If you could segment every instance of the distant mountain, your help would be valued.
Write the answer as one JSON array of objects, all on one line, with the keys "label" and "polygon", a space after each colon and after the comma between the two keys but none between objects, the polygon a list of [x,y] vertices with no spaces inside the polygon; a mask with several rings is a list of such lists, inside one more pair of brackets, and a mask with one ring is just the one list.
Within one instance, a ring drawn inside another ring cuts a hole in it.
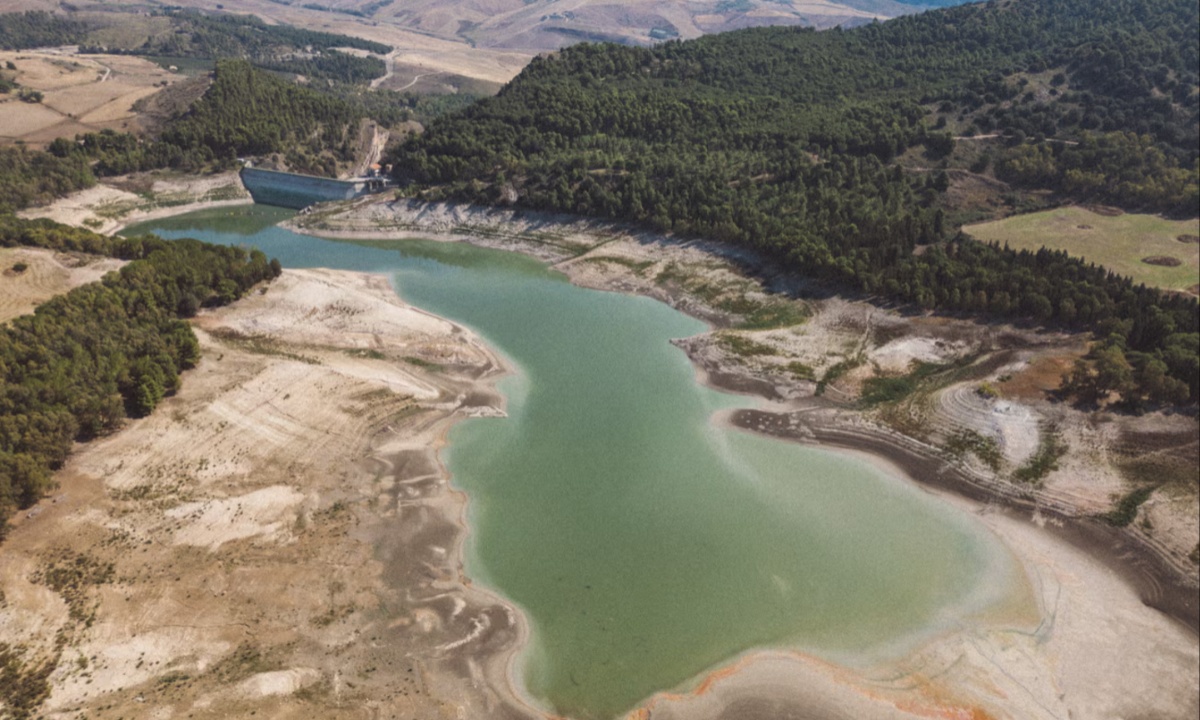
[{"label": "distant mountain", "polygon": [[[585,40],[618,42],[633,45],[647,45],[673,38],[689,39],[712,33],[752,27],[779,25],[819,28],[850,27],[921,11],[932,5],[948,4],[945,0],[175,0],[170,6],[232,13],[255,14],[267,19],[310,29],[355,34],[386,42],[388,26],[439,39],[468,43],[473,47],[535,52],[556,49]],[[103,5],[79,5],[79,11],[88,14],[109,13],[123,5],[144,11],[152,8],[142,0],[111,0]],[[21,9],[59,9],[49,0],[0,0],[0,12]]]},{"label": "distant mountain", "polygon": [[479,46],[546,49],[561,47],[582,40],[608,40],[631,44],[645,44],[671,38],[693,38],[701,35],[743,28],[773,25],[796,25],[822,28],[854,25],[914,12],[913,7],[890,0],[846,0],[818,2],[783,0],[415,0],[383,7],[373,16],[380,21],[386,18],[405,27],[464,38]]},{"label": "distant mountain", "polygon": [[[985,316],[1015,317],[1094,329],[1130,353],[1150,397],[1200,398],[1196,299],[1163,295],[1061,253],[1016,251],[966,240],[954,232],[964,195],[975,192],[1003,204],[1020,192],[1057,193],[1059,198],[1195,216],[1198,204],[1200,13],[1194,0],[1000,0],[943,9],[841,31],[761,27],[646,48],[582,44],[536,59],[496,96],[435,121],[392,153],[398,179],[415,183],[407,192],[431,200],[452,199],[602,217],[755,248],[793,270],[893,301]],[[1159,372],[1171,378],[1171,390],[1151,389]]]},{"label": "distant mountain", "polygon": [[945,7],[955,6],[972,2],[977,2],[980,0],[896,0],[898,2],[909,5],[919,6],[924,8]]}]

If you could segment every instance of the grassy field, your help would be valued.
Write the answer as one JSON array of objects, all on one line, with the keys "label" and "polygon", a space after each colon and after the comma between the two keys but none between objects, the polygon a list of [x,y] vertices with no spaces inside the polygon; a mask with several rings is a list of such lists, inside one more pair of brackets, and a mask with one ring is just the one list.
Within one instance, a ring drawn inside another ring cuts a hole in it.
[{"label": "grassy field", "polygon": [[[1075,206],[1011,217],[997,221],[967,226],[963,230],[979,240],[1006,243],[1012,248],[1036,250],[1042,247],[1065,251],[1152,286],[1174,290],[1195,291],[1200,279],[1200,243],[1179,241],[1179,236],[1200,236],[1200,219],[1178,221],[1166,220],[1157,216],[1137,214],[1104,215]],[[1142,262],[1147,257],[1167,257],[1181,261],[1178,266],[1170,267]]]}]

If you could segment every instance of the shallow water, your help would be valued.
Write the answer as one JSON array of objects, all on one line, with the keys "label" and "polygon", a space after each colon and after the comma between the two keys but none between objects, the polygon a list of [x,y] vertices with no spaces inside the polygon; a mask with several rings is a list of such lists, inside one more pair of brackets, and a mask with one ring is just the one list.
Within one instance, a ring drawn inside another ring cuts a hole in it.
[{"label": "shallow water", "polygon": [[323,266],[388,274],[406,301],[472,327],[503,352],[519,372],[501,382],[510,417],[467,421],[454,426],[445,458],[455,483],[470,494],[466,571],[525,609],[534,636],[520,663],[528,692],[549,708],[580,718],[613,718],[656,691],[683,687],[700,673],[753,647],[795,647],[841,662],[867,662],[998,603],[1017,576],[1013,560],[987,532],[963,513],[858,458],[767,439],[713,424],[713,412],[752,401],[703,388],[684,354],[667,341],[703,331],[703,324],[650,299],[581,289],[528,257],[466,245],[415,240],[362,243],[314,239],[272,226],[292,213],[265,207],[218,209],[149,223],[130,230],[259,247],[291,267]]}]

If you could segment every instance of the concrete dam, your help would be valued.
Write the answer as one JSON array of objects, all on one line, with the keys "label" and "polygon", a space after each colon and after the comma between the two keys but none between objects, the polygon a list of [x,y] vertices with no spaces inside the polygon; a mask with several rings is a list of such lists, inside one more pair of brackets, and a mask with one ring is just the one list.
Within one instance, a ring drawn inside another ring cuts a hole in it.
[{"label": "concrete dam", "polygon": [[344,180],[255,168],[247,166],[240,171],[241,180],[256,203],[296,209],[302,209],[315,203],[350,199],[381,191],[390,186],[390,182],[384,177],[357,178]]}]

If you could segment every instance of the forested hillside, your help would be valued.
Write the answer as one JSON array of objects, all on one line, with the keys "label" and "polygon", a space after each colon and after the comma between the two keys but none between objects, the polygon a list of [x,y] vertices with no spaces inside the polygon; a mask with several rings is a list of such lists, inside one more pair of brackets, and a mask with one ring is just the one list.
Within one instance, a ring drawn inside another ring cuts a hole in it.
[{"label": "forested hillside", "polygon": [[0,148],[0,213],[45,203],[96,183],[96,178],[162,168],[194,173],[233,167],[237,157],[280,155],[291,170],[334,177],[339,163],[353,160],[359,121],[368,116],[388,127],[414,118],[425,121],[468,105],[473,98],[456,96],[418,96],[391,91],[365,91],[343,86],[336,92],[318,92],[281,79],[244,61],[231,60],[219,62],[212,87],[183,115],[171,121],[158,139],[143,139],[132,134],[106,131],[56,139],[45,152],[18,147]]},{"label": "forested hillside", "polygon": [[[1057,252],[1020,253],[959,238],[942,209],[945,173],[905,171],[894,158],[919,145],[932,164],[955,148],[947,123],[971,124],[967,132],[1010,134],[1010,142],[994,162],[1010,182],[1057,191],[1065,197],[1194,214],[1198,200],[1198,8],[1193,0],[991,0],[847,30],[756,29],[645,48],[582,44],[534,61],[496,97],[433,122],[423,136],[408,141],[393,156],[399,177],[424,197],[495,203],[515,196],[522,206],[634,221],[662,230],[744,244],[765,251],[793,269],[882,297],[937,308],[1097,329],[1128,363],[1132,394],[1165,401],[1195,401],[1200,391],[1196,301],[1142,287]],[[1049,73],[1052,94],[1024,91],[1031,76]]]},{"label": "forested hillside", "polygon": [[308,30],[285,25],[268,25],[256,16],[221,14],[203,14],[195,11],[175,10],[164,13],[171,21],[173,32],[165,36],[149,38],[145,43],[128,51],[140,55],[218,59],[231,58],[244,59],[266,69],[302,75],[312,80],[327,80],[350,83],[364,83],[385,73],[384,61],[376,57],[361,57],[337,51],[332,48],[353,48],[381,55],[393,49],[383,44],[349,36]]},{"label": "forested hillside", "polygon": [[200,13],[194,10],[162,10],[156,17],[168,18],[170,31],[164,34],[154,34],[135,45],[123,47],[102,46],[91,39],[97,27],[93,24],[44,12],[0,13],[0,49],[24,49],[47,46],[80,45],[82,52],[124,53],[156,57],[221,59],[228,58],[244,59],[266,69],[304,76],[309,79],[349,83],[364,83],[385,73],[384,60],[371,56],[362,57],[338,51],[334,48],[351,48],[382,55],[393,49],[384,44],[350,36],[309,30],[285,25],[268,25],[256,16]]},{"label": "forested hillside", "polygon": [[0,328],[0,538],[11,512],[35,503],[49,486],[51,471],[63,464],[74,441],[84,441],[115,431],[126,417],[149,414],[161,399],[178,388],[180,371],[192,367],[200,355],[197,341],[185,319],[203,306],[227,304],[259,281],[278,275],[279,267],[259,251],[209,245],[195,241],[165,241],[152,236],[128,239],[108,237],[46,221],[26,221],[0,214],[0,247],[20,245],[100,254],[133,260],[120,271],[44,303],[31,315],[21,317]]},{"label": "forested hillside", "polygon": [[9,212],[36,204],[45,203],[74,191],[93,186],[96,181],[86,157],[77,156],[58,157],[44,152],[29,150],[23,147],[0,147],[0,214]]},{"label": "forested hillside", "polygon": [[88,29],[85,24],[41,11],[31,11],[22,13],[0,13],[0,49],[12,50],[38,47],[77,44],[85,40]]},{"label": "forested hillside", "polygon": [[50,153],[63,159],[82,155],[95,161],[94,172],[101,176],[116,175],[141,170],[168,167],[191,172],[233,165],[237,157],[283,153],[290,168],[302,172],[335,175],[337,162],[352,160],[359,120],[364,116],[361,108],[340,99],[302,87],[255,68],[244,60],[225,60],[218,63],[211,88],[182,116],[171,122],[158,139],[145,142],[133,135],[108,132],[86,134],[73,140],[60,138],[49,146]]}]

